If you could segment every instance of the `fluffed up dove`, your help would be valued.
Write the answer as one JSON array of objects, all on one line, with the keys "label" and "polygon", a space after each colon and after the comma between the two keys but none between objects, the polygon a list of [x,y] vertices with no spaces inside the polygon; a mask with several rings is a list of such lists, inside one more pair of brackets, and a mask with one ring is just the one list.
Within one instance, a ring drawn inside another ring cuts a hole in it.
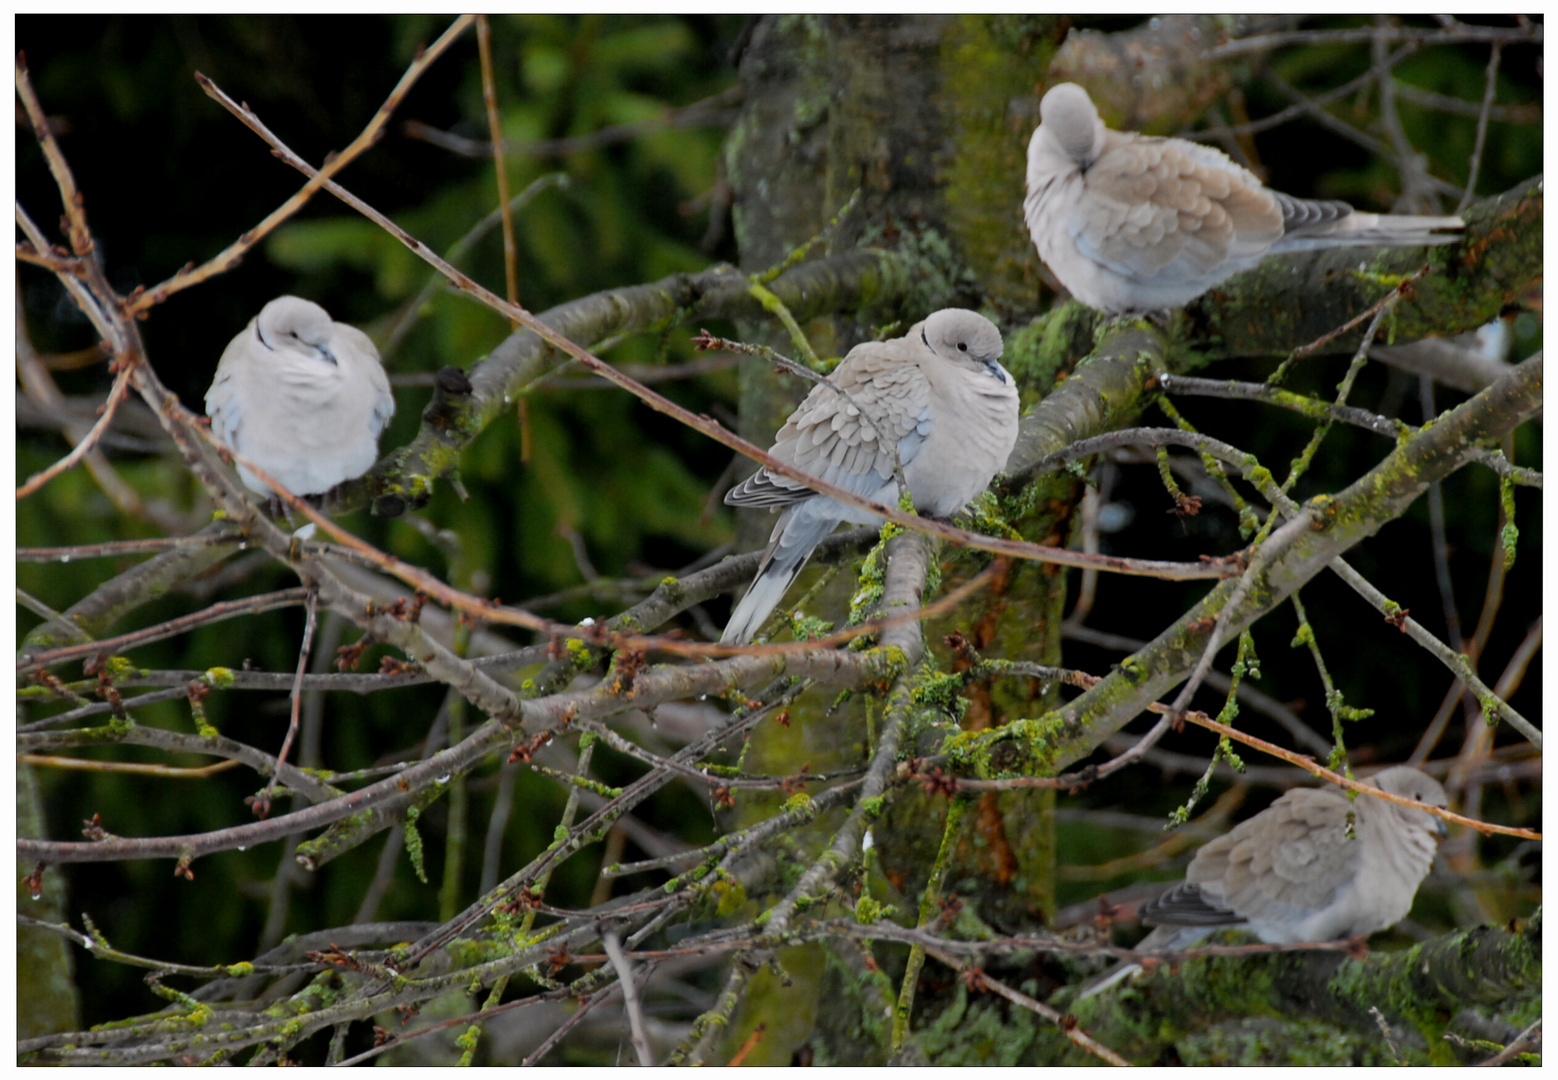
[{"label": "fluffed up dove", "polygon": [[[1443,818],[1363,794],[1351,802],[1340,788],[1328,786],[1290,790],[1263,811],[1201,848],[1190,864],[1184,881],[1140,907],[1142,921],[1156,928],[1134,948],[1139,952],[1186,950],[1218,928],[1244,928],[1266,943],[1285,945],[1364,936],[1394,925],[1410,911],[1417,888],[1430,869],[1438,840],[1445,835]],[[1439,782],[1410,767],[1398,766],[1383,770],[1369,782],[1381,790],[1443,809],[1448,803]],[[1077,1000],[1095,995],[1140,968],[1126,962],[1088,985]],[[1354,838],[1345,835],[1349,810],[1354,815]]]},{"label": "fluffed up dove", "polygon": [[1217,150],[1188,141],[1107,130],[1085,89],[1071,82],[1052,86],[1040,103],[1041,121],[1028,147],[1025,219],[1040,257],[1076,300],[1109,314],[1142,313],[1181,307],[1238,272],[1254,267],[1268,254],[1343,246],[1418,246],[1454,243],[1464,222],[1458,217],[1360,214],[1343,202],[1298,199],[1266,188],[1254,175]]},{"label": "fluffed up dove", "polygon": [[[333,321],[321,306],[291,295],[271,300],[226,347],[204,402],[216,437],[263,470],[295,495],[319,494],[368,471],[376,461],[378,439],[396,407],[378,352],[366,334],[354,327]],[[239,476],[247,488],[268,497],[275,493],[240,463]]]},{"label": "fluffed up dove", "polygon": [[[996,326],[983,316],[965,309],[942,309],[912,327],[903,338],[856,345],[827,380],[815,386],[777,434],[772,456],[826,482],[882,504],[895,506],[899,496],[894,471],[894,447],[917,512],[949,518],[985,488],[1005,464],[1017,438],[1018,392],[1010,375],[999,362],[1004,343]],[[754,581],[733,612],[720,642],[747,643],[780,601],[816,547],[839,523],[878,524],[880,517],[815,492],[795,480],[762,468],[725,496],[727,505],[783,509]]]}]

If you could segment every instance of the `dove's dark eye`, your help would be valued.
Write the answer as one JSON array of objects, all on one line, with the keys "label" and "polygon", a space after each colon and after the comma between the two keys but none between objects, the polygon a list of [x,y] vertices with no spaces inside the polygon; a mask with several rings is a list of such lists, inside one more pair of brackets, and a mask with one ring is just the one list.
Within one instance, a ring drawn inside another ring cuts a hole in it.
[{"label": "dove's dark eye", "polygon": [[959,342],[957,345],[958,350],[964,352],[968,352],[968,347],[966,343]]}]

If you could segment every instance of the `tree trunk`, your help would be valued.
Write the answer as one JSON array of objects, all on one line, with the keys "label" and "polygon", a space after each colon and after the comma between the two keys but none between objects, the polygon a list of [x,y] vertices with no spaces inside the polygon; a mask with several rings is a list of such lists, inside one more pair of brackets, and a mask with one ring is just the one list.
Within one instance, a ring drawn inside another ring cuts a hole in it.
[{"label": "tree trunk", "polygon": [[[819,355],[841,355],[884,321],[912,322],[943,306],[983,307],[1003,323],[1024,322],[1039,307],[1038,263],[1020,219],[1026,144],[1037,116],[1036,91],[1053,51],[1055,22],[1050,18],[782,16],[758,19],[738,66],[747,95],[743,115],[727,142],[726,171],[735,192],[734,217],[743,270],[755,274],[781,262],[792,250],[823,233],[830,256],[878,244],[923,261],[919,285],[884,308],[869,296],[840,317],[811,319],[804,327]],[[976,888],[964,897],[985,919],[1037,927],[1054,908],[1054,792],[1024,791],[985,795],[961,821],[947,878]],[[1023,561],[957,622],[976,627],[972,646],[1009,659],[1057,664],[1065,578],[1056,568]],[[873,831],[881,869],[901,911],[914,912],[942,838],[947,799],[901,790]],[[766,727],[754,740],[752,761],[771,771],[820,770],[825,752],[834,768],[858,764],[870,747],[858,708],[809,716],[786,729]],[[858,967],[822,945],[785,954],[786,987],[767,974],[757,977],[731,1030],[732,1051],[760,1017],[786,1013],[796,1000],[860,996]],[[742,372],[742,435],[764,446],[809,387],[764,365],[750,364]],[[1008,680],[969,687],[964,727],[984,731],[1055,704],[1034,682]],[[1058,545],[1068,541],[1080,485],[1068,476],[1050,480],[1026,514],[1007,513],[1027,539]],[[818,1029],[820,1040],[851,1038],[828,1048],[835,1061],[885,1060],[883,1034],[828,1016]],[[787,1064],[798,1043],[770,1025],[763,1042],[746,1061],[752,1064]],[[845,608],[855,583],[849,565],[811,610],[829,617]],[[946,589],[989,561],[943,551]],[[765,544],[773,517],[752,512],[742,530],[747,547]],[[938,650],[951,622],[927,627],[927,645]],[[1025,382],[1025,405],[1054,382],[1053,370],[1043,386]],[[824,817],[815,838],[823,842],[839,822]],[[828,224],[848,203],[851,209],[832,229]]]}]

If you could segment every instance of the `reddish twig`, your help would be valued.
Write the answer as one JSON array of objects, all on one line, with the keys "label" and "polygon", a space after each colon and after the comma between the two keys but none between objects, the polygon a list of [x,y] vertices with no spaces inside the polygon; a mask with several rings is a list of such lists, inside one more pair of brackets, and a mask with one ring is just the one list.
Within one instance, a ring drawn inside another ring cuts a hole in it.
[{"label": "reddish twig", "polygon": [[217,603],[202,611],[121,635],[20,656],[17,662],[17,674],[24,674],[76,660],[99,655],[114,655],[132,648],[178,635],[198,627],[244,615],[260,613],[306,602],[307,588],[293,588],[238,600]]},{"label": "reddish twig", "polygon": [[[782,462],[706,417],[692,413],[632,379],[547,326],[528,311],[507,303],[441,259],[427,246],[333,181],[325,181],[323,187],[390,233],[459,288],[564,352],[584,367],[633,394],[650,407],[763,464],[772,471],[798,481],[820,493],[916,531],[923,532],[959,545],[1022,559],[1068,566],[1093,567],[1118,573],[1175,580],[1207,579],[1227,576],[1223,568],[1205,563],[1173,563],[1088,555],[1060,548],[985,536],[873,502]],[[206,91],[268,142],[282,159],[308,176],[317,172],[275,136],[251,110],[233,101],[207,80]]]},{"label": "reddish twig", "polygon": [[16,498],[20,500],[34,493],[55,477],[78,464],[94,448],[113,420],[117,408],[127,395],[135,365],[140,362],[140,357],[118,358],[119,370],[98,420],[88,432],[66,456],[47,468],[31,476],[16,492]]},{"label": "reddish twig", "polygon": [[288,754],[298,732],[303,694],[303,680],[307,670],[316,623],[318,592],[317,587],[309,586],[306,590],[305,608],[306,614],[305,627],[292,689],[289,726],[277,758],[278,771],[274,773],[262,794],[252,804],[255,815],[263,819],[269,814],[273,795],[279,778],[279,768],[286,763]]},{"label": "reddish twig", "polygon": [[[162,302],[175,293],[232,268],[254,244],[293,215],[334,175],[378,141],[390,117],[405,95],[425,71],[473,21],[474,15],[461,15],[432,45],[421,50],[386,100],[360,134],[340,153],[328,159],[324,167],[295,194],[252,229],[248,230],[226,249],[198,268],[184,266],[172,277],[148,290],[137,290],[125,304],[126,311],[134,315]],[[209,93],[209,78],[197,71],[195,79]]]},{"label": "reddish twig", "polygon": [[1389,304],[1400,296],[1409,294],[1411,285],[1432,269],[1431,264],[1425,264],[1374,304],[1348,321],[1309,343],[1295,348],[1269,381],[1274,384],[1281,381],[1279,377],[1292,362],[1319,349],[1378,314]]},{"label": "reddish twig", "polygon": [[[38,99],[31,85],[24,53],[18,53],[15,74],[16,87],[36,137],[59,187],[65,212],[65,222],[72,249],[77,256],[86,256],[95,248],[84,215],[84,200],[74,181]],[[40,254],[48,251],[48,246],[38,244],[35,238],[34,242]]]},{"label": "reddish twig", "polygon": [[1075,1017],[1062,1014],[1053,1008],[994,979],[935,945],[926,945],[926,953],[963,976],[977,977],[979,989],[994,993],[1056,1025],[1070,1042],[1111,1065],[1127,1067],[1132,1064],[1110,1048],[1098,1042],[1077,1026]]},{"label": "reddish twig", "polygon": [[251,460],[225,446],[204,426],[192,422],[194,418],[173,401],[167,407],[190,419],[187,428],[246,467],[275,492],[277,498],[365,560],[450,607],[496,625],[516,625],[555,636],[584,640],[603,646],[702,657],[714,656],[787,654],[843,644],[858,637],[912,621],[930,618],[947,611],[990,581],[996,569],[1004,564],[1000,560],[934,603],[909,611],[874,619],[824,637],[794,642],[739,646],[685,641],[668,636],[621,634],[597,625],[586,627],[549,621],[522,609],[501,605],[454,588],[425,570],[383,552],[339,527],[305,500],[293,494]]},{"label": "reddish twig", "polygon": [[[1431,814],[1451,823],[1460,824],[1486,834],[1500,834],[1535,840],[1542,840],[1542,834],[1534,830],[1497,825],[1469,818],[1442,808],[1426,805],[1339,774],[1318,764],[1312,757],[1296,753],[1223,724],[1199,712],[1184,712],[1179,714],[1185,720],[1282,759],[1340,787]],[[1151,711],[1167,711],[1167,706],[1159,706]]]}]

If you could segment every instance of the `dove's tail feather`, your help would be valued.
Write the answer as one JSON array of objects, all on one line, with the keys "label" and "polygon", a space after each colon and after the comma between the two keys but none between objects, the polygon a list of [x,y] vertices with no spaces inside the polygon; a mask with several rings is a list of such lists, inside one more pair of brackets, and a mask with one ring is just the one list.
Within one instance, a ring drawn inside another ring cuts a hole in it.
[{"label": "dove's tail feather", "polygon": [[[1215,927],[1164,926],[1155,929],[1134,947],[1136,952],[1173,951],[1192,947],[1211,933]],[[1141,969],[1140,963],[1126,961],[1084,983],[1075,1000],[1079,1002],[1103,992]]]},{"label": "dove's tail feather", "polygon": [[772,546],[749,589],[733,611],[720,640],[720,644],[744,644],[750,641],[782,599],[805,565],[815,547],[838,525],[839,518],[818,516],[804,512],[813,504],[804,503],[787,513],[787,519],[781,523]]},{"label": "dove's tail feather", "polygon": [[1291,251],[1312,250],[1343,246],[1430,246],[1454,243],[1460,238],[1459,230],[1464,228],[1463,219],[1454,216],[1386,215],[1354,212],[1338,219],[1291,231],[1272,247],[1272,251]]},{"label": "dove's tail feather", "polygon": [[1117,983],[1136,972],[1140,970],[1140,965],[1135,963],[1121,963],[1102,975],[1083,985],[1081,992],[1077,996],[1076,1001],[1081,1001],[1104,992]]}]

